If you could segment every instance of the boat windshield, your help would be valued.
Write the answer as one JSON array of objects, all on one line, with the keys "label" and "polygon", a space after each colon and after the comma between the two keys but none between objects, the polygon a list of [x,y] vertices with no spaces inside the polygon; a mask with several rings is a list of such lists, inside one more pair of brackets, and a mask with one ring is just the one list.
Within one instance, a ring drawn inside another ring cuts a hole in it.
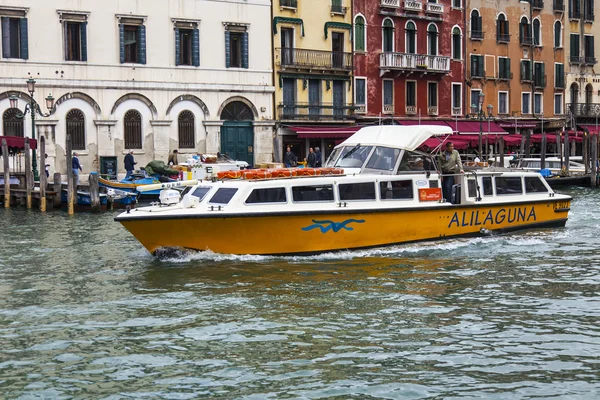
[{"label": "boat windshield", "polygon": [[358,144],[355,146],[351,146],[343,147],[342,151],[340,156],[335,164],[335,167],[360,168],[363,166],[368,156],[373,148],[373,146],[363,146]]},{"label": "boat windshield", "polygon": [[369,159],[366,168],[373,169],[389,171],[393,170],[395,166],[401,151],[400,149],[387,147],[377,146],[375,150]]},{"label": "boat windshield", "polygon": [[335,148],[328,158],[324,166],[330,168],[335,166],[335,163],[340,154],[342,150],[341,148]]}]

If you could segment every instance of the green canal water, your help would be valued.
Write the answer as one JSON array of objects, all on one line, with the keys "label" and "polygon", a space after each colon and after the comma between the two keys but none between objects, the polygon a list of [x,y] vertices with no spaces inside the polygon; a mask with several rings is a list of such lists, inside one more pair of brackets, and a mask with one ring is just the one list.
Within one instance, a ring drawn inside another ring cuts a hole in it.
[{"label": "green canal water", "polygon": [[[152,257],[113,219],[114,213],[67,215],[63,212],[41,213],[22,209],[0,210],[0,399],[547,399],[600,399],[600,192],[573,188],[574,201],[568,227],[480,238],[416,244],[378,250],[292,258],[190,254],[159,260]],[[261,240],[237,237],[232,232],[232,240]]]}]

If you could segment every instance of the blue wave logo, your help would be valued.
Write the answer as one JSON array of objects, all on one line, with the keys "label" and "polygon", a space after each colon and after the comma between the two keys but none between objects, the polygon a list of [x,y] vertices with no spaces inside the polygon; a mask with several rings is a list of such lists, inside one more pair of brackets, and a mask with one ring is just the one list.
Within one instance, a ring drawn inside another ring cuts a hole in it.
[{"label": "blue wave logo", "polygon": [[349,219],[338,223],[330,220],[322,220],[320,221],[312,219],[313,224],[307,227],[301,228],[304,231],[308,231],[319,228],[323,234],[331,230],[336,233],[343,229],[348,231],[352,231],[353,227],[347,226],[353,223],[364,223],[366,220]]}]

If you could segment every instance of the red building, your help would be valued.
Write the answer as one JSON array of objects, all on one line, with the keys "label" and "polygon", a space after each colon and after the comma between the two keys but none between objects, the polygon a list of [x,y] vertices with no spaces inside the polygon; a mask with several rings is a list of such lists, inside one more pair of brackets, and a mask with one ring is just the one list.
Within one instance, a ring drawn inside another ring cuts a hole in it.
[{"label": "red building", "polygon": [[465,0],[439,0],[435,1],[399,0],[353,0],[354,22],[354,80],[355,102],[359,122],[378,119],[419,120],[454,119],[470,112],[464,108],[465,57],[464,26]]}]

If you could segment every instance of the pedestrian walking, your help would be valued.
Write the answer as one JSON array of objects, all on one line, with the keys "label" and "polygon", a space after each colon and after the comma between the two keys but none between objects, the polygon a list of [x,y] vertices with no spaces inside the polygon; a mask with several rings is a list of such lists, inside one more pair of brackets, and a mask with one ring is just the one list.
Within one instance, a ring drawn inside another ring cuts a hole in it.
[{"label": "pedestrian walking", "polygon": [[79,172],[83,170],[82,169],[78,156],[78,153],[74,152],[72,158],[72,164],[73,176],[75,176],[75,186],[77,186],[79,182]]},{"label": "pedestrian walking", "polygon": [[297,165],[297,158],[291,150],[290,146],[287,146],[287,150],[284,156],[284,163],[287,168],[294,167],[298,166]]},{"label": "pedestrian walking", "polygon": [[134,161],[133,150],[130,150],[128,154],[125,156],[124,160],[124,164],[126,172],[126,176],[125,179],[129,178],[133,173],[135,167],[134,166],[138,163]]}]

